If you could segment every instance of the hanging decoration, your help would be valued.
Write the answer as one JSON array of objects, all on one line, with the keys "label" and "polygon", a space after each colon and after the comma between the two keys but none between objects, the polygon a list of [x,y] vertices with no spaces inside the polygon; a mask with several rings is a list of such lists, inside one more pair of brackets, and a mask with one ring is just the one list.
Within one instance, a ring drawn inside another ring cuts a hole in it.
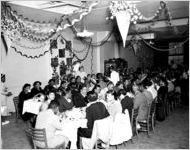
[{"label": "hanging decoration", "polygon": [[[111,16],[106,18],[107,19],[114,19],[115,16],[118,26],[123,42],[123,47],[125,47],[125,44],[129,27],[130,23],[137,24],[137,22],[144,21],[153,21],[153,25],[155,20],[155,19],[164,14],[164,15],[169,26],[171,26],[171,22],[170,22],[172,18],[168,8],[165,2],[161,1],[158,9],[155,14],[151,17],[148,17],[148,18],[142,15],[140,11],[136,8],[136,4],[135,2],[120,0],[122,1],[111,1],[109,8],[111,13]],[[144,30],[149,30],[151,29],[151,25],[149,26],[143,29]],[[139,31],[142,30],[141,28],[140,28],[134,29]],[[175,32],[177,32],[176,30],[178,29],[174,28]]]},{"label": "hanging decoration", "polygon": [[114,18],[118,12],[124,11],[128,11],[126,12],[130,13],[130,21],[134,23],[135,24],[136,24],[138,19],[139,19],[137,13],[136,9],[135,4],[131,4],[130,2],[126,1],[111,1],[109,8],[111,12],[111,17],[106,18],[109,19],[114,19]]},{"label": "hanging decoration", "polygon": [[150,17],[145,17],[147,16],[142,15],[142,13],[137,9],[135,1],[133,2],[129,1],[125,1],[124,0],[120,1],[112,1],[110,4],[109,8],[111,12],[111,16],[106,18],[107,19],[112,19],[114,18],[116,13],[119,11],[129,11],[129,12],[131,15],[131,21],[134,25],[135,24],[139,21],[152,21],[157,18],[158,18],[161,13],[164,12],[168,20],[171,20],[172,19],[170,14],[169,9],[166,4],[166,3],[162,1],[161,0],[160,5],[158,9],[154,15]]},{"label": "hanging decoration", "polygon": [[[158,48],[154,46],[145,40],[144,40],[142,36],[137,32],[136,34],[146,45],[155,50],[160,51],[166,51],[175,50],[178,46],[176,46],[172,48],[166,49]],[[189,41],[189,38],[186,39],[182,42],[181,42],[179,46],[185,45],[184,44]]]},{"label": "hanging decoration", "polygon": [[[115,14],[116,18],[118,27],[123,41],[123,47],[125,47],[125,45],[128,33],[130,22],[131,16],[129,12],[127,11],[119,11]],[[123,19],[124,18],[126,19]]]},{"label": "hanging decoration", "polygon": [[10,47],[13,48],[15,51],[17,53],[24,57],[32,59],[36,59],[41,57],[45,55],[45,54],[49,52],[49,50],[44,51],[43,53],[35,56],[27,55],[22,53],[21,51],[17,50],[17,48],[13,46]]},{"label": "hanging decoration", "polygon": [[3,33],[2,31],[1,34],[2,43],[5,48],[6,56],[8,52],[8,47]]},{"label": "hanging decoration", "polygon": [[[44,23],[46,22],[41,23],[38,21],[39,22],[34,22],[32,19],[31,22],[28,18],[24,18],[22,15],[18,15],[16,11],[13,11],[10,6],[7,5],[7,2],[3,2],[2,4],[1,17],[1,27],[3,31],[11,31],[11,33],[13,33],[12,37],[15,37],[15,35],[18,35],[18,37],[21,37],[29,39],[30,41],[43,43],[51,38],[55,35],[58,35],[60,31],[61,31],[75,24],[75,23],[80,21],[83,17],[91,12],[92,8],[98,4],[98,1],[90,3],[88,9],[83,9],[75,14],[73,14],[69,16],[62,16],[59,21],[56,21],[55,19],[54,23],[48,22],[50,23]],[[71,24],[67,22],[65,18],[72,18]],[[76,19],[76,17],[79,17],[79,19]]]}]

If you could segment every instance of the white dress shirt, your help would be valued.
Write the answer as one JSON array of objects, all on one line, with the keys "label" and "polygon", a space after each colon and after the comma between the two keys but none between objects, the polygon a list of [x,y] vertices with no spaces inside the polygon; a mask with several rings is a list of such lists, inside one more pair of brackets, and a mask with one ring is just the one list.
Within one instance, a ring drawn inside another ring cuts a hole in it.
[{"label": "white dress shirt", "polygon": [[[47,141],[48,145],[50,148],[54,148],[58,145],[64,142],[65,141],[67,145],[68,141],[68,138],[64,136],[58,135],[57,135],[54,133],[58,130],[62,130],[62,128],[63,130],[62,125],[60,121],[60,118],[56,115],[54,113],[52,109],[48,109],[44,111],[39,113],[39,115],[37,116],[35,128],[40,129],[41,129],[45,128],[46,132]],[[39,141],[38,145],[41,146],[41,144]]]},{"label": "white dress shirt", "polygon": [[111,73],[109,80],[113,82],[114,86],[115,86],[118,81],[120,80],[119,75],[119,73],[113,70]]}]

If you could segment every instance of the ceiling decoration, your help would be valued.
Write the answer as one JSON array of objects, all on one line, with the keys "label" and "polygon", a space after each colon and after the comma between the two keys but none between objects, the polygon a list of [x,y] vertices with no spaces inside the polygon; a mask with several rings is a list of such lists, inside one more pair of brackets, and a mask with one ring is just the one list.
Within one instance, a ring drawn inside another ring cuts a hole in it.
[{"label": "ceiling decoration", "polygon": [[[78,13],[75,13],[71,15],[66,15],[62,16],[58,23],[56,22],[52,23],[50,22],[48,23],[44,22],[42,23],[33,21],[23,17],[22,15],[18,15],[16,11],[13,11],[9,5],[8,6],[6,2],[2,2],[2,6],[1,13],[2,11],[1,19],[2,19],[1,23],[1,27],[3,31],[7,31],[8,35],[13,38],[19,41],[20,41],[20,37],[29,39],[30,40],[34,42],[44,42],[46,41],[55,35],[60,33],[63,30],[69,27],[74,25],[75,23],[80,22],[83,17],[87,15],[91,12],[92,8],[98,4],[98,2],[95,2],[87,3],[85,9],[82,8]],[[70,22],[67,22],[69,18]],[[87,35],[86,33],[88,32],[85,32],[86,36]]]},{"label": "ceiling decoration", "polygon": [[87,7],[84,2],[78,1],[72,1],[66,0],[68,1],[27,1],[27,3],[23,1],[13,1],[8,3],[19,5],[33,8],[37,9],[41,9],[43,10],[61,14],[68,15],[81,10],[82,9],[87,9]]}]

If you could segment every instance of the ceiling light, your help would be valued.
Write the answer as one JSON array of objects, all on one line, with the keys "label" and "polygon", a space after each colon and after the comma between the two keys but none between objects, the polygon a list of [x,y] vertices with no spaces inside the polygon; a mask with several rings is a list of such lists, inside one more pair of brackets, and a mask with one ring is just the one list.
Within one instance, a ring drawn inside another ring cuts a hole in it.
[{"label": "ceiling light", "polygon": [[90,32],[85,29],[81,32],[79,32],[77,33],[77,37],[91,37],[95,34],[92,32]]}]

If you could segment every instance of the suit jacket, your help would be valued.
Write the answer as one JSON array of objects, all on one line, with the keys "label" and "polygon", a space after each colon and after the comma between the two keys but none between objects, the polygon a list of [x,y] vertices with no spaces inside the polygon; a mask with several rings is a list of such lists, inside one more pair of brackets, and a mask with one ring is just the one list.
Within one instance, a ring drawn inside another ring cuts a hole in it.
[{"label": "suit jacket", "polygon": [[62,96],[61,96],[56,100],[58,101],[60,105],[59,106],[59,111],[61,112],[65,112],[63,111],[69,110],[73,108],[73,103],[71,99],[71,102],[69,102]]},{"label": "suit jacket", "polygon": [[137,108],[139,108],[138,115],[137,119],[139,120],[137,121],[142,121],[146,119],[148,114],[148,103],[144,94],[140,92],[137,92],[134,99],[134,106],[135,110]]},{"label": "suit jacket", "polygon": [[76,108],[81,107],[85,107],[86,105],[86,98],[84,97],[83,96],[81,93],[75,93],[73,96],[73,103]]},{"label": "suit jacket", "polygon": [[86,108],[86,112],[87,126],[87,133],[86,131],[87,137],[91,137],[92,132],[95,119],[96,120],[103,119],[109,116],[109,114],[104,104],[100,102],[96,102],[90,105],[90,106]]},{"label": "suit jacket", "polygon": [[134,103],[133,100],[134,99],[128,96],[125,96],[124,99],[121,100],[122,111],[124,114],[125,109],[129,109],[128,110],[130,117],[131,118],[132,111]]}]

